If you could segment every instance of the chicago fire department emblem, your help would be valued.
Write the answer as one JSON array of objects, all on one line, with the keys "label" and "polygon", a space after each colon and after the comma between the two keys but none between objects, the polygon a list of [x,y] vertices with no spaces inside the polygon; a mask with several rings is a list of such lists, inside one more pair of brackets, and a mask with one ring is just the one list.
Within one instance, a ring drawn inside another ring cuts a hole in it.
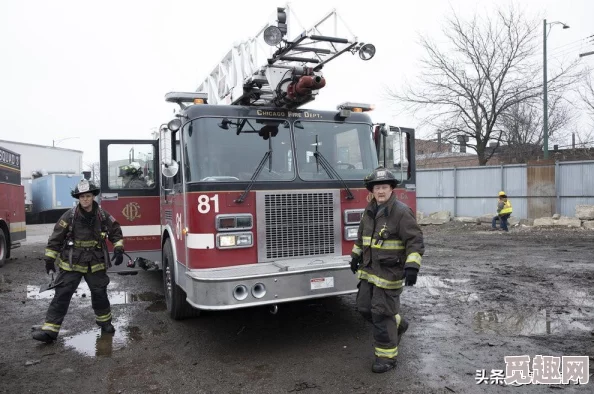
[{"label": "chicago fire department emblem", "polygon": [[136,219],[141,217],[140,212],[140,208],[139,204],[135,202],[131,202],[131,203],[126,204],[122,211],[122,213],[127,220],[132,221],[136,220]]}]

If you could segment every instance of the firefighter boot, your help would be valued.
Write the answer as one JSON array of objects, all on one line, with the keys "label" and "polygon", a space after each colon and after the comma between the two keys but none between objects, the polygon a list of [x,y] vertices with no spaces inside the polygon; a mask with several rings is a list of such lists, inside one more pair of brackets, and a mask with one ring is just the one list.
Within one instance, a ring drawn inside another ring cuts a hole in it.
[{"label": "firefighter boot", "polygon": [[409,324],[407,320],[403,319],[402,319],[398,327],[398,329],[397,331],[399,339],[401,339],[401,336],[407,331]]},{"label": "firefighter boot", "polygon": [[33,339],[46,343],[51,343],[57,339],[57,333],[46,331],[39,329],[37,329],[33,331],[32,336]]},{"label": "firefighter boot", "polygon": [[105,333],[115,333],[115,327],[110,323],[112,322],[104,322],[106,323],[97,324],[101,327],[101,331]]},{"label": "firefighter boot", "polygon": [[397,361],[395,358],[391,359],[386,358],[376,357],[374,362],[372,366],[372,372],[377,373],[383,373],[388,371],[396,367]]}]

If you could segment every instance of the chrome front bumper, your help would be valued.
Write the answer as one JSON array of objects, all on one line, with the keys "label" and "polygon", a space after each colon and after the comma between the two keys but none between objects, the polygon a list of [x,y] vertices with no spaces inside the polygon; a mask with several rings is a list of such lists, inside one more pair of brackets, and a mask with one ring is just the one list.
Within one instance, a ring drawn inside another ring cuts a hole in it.
[{"label": "chrome front bumper", "polygon": [[[302,300],[356,293],[358,281],[351,271],[347,255],[338,257],[323,257],[286,260],[255,264],[212,269],[189,270],[185,272],[185,284],[184,289],[187,294],[187,302],[197,309],[210,310],[224,310],[281,303]],[[244,285],[247,290],[247,297],[240,301],[233,296],[235,287]],[[254,295],[254,287],[257,283],[256,289],[263,287],[267,290],[264,295],[257,299]]]}]

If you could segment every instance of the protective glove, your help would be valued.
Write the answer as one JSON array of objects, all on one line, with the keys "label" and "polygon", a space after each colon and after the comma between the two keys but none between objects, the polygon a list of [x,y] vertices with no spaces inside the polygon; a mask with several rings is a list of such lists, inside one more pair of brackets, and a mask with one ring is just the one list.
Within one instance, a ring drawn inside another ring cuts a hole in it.
[{"label": "protective glove", "polygon": [[114,247],[113,257],[112,255],[111,261],[113,261],[116,266],[122,264],[123,260],[123,255],[124,251],[123,247],[119,246],[115,248]]},{"label": "protective glove", "polygon": [[350,263],[351,271],[354,273],[352,274],[356,274],[360,264],[361,264],[362,258],[361,256],[353,256],[351,261]]},{"label": "protective glove", "polygon": [[56,270],[55,263],[54,264],[55,258],[47,257],[48,256],[44,257],[45,262],[45,266],[46,272],[48,275],[52,270],[55,274]]},{"label": "protective glove", "polygon": [[405,286],[413,286],[417,283],[417,278],[418,270],[414,268],[409,268],[405,269]]}]

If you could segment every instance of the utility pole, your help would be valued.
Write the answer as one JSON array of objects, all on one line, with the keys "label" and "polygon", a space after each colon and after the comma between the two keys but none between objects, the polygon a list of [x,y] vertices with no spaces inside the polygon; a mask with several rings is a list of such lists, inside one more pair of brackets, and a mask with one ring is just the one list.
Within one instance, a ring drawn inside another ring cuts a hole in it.
[{"label": "utility pole", "polygon": [[549,158],[548,145],[548,107],[547,66],[547,23],[545,18],[543,21],[543,115],[543,134],[544,156],[544,160],[547,160]]},{"label": "utility pole", "polygon": [[441,133],[442,135],[441,131],[439,131],[437,132],[438,140],[438,152],[441,153],[441,148],[442,144]]},{"label": "utility pole", "polygon": [[562,22],[557,21],[549,23],[548,24],[545,18],[543,21],[543,116],[543,134],[544,156],[545,160],[549,158],[548,141],[548,102],[547,69],[547,26],[550,25],[552,26],[558,24],[562,25],[563,29],[569,28],[569,26]]}]

